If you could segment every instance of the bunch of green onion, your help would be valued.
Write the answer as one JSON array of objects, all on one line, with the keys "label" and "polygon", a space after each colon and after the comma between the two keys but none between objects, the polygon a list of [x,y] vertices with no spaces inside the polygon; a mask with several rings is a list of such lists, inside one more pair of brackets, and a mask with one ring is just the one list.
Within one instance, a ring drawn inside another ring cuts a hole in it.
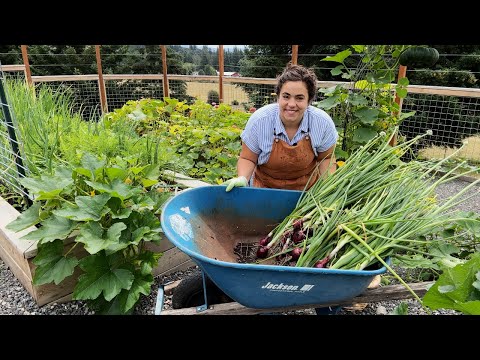
[{"label": "bunch of green onion", "polygon": [[375,264],[381,263],[392,271],[385,261],[387,257],[399,252],[415,252],[424,254],[428,237],[421,237],[448,223],[467,220],[451,211],[453,207],[469,198],[459,198],[480,180],[475,181],[441,205],[437,204],[435,190],[438,185],[454,180],[461,175],[454,175],[460,164],[442,176],[436,176],[442,161],[429,168],[417,161],[404,162],[399,159],[409,150],[412,145],[427,133],[394,146],[389,146],[389,138],[383,134],[376,137],[349,157],[344,166],[339,168],[332,174],[325,175],[310,188],[302,193],[293,211],[261,241],[257,254],[259,258],[270,258],[288,257],[294,266],[362,270]]}]

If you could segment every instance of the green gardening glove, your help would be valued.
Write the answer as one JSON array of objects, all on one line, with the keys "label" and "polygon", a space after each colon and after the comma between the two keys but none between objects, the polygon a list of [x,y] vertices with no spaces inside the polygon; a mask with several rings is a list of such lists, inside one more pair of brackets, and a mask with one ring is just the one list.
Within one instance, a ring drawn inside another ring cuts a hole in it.
[{"label": "green gardening glove", "polygon": [[247,181],[246,177],[242,176],[238,177],[236,177],[228,180],[223,183],[223,185],[227,185],[226,189],[226,193],[227,192],[231,191],[234,187],[243,187],[247,186],[248,181]]}]

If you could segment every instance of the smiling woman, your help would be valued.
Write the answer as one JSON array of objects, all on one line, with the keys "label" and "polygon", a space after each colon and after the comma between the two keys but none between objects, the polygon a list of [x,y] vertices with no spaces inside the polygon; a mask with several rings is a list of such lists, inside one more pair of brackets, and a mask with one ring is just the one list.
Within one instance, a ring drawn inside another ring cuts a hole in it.
[{"label": "smiling woman", "polygon": [[267,105],[255,111],[249,119],[244,130],[241,135],[242,143],[242,149],[237,164],[237,177],[226,182],[227,186],[226,191],[230,191],[233,187],[251,185],[255,187],[301,190],[308,189],[325,173],[332,173],[336,168],[333,152],[338,136],[334,123],[330,116],[324,111],[311,105],[316,95],[316,87],[317,79],[313,71],[302,66],[289,64],[277,79],[276,94],[280,95],[276,103]]}]

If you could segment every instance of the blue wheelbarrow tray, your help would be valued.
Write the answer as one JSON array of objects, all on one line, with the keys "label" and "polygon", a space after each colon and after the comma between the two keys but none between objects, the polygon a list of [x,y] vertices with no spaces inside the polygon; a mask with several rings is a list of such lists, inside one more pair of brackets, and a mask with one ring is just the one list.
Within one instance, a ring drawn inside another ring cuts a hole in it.
[{"label": "blue wheelbarrow tray", "polygon": [[235,301],[247,307],[262,309],[307,305],[332,304],[348,300],[364,292],[375,276],[386,271],[385,267],[372,270],[345,270],[284,266],[272,264],[240,263],[234,249],[240,243],[256,243],[273,229],[293,211],[302,191],[255,188],[235,188],[229,192],[225,192],[225,186],[205,186],[182,191],[165,203],[161,216],[161,226],[167,238],[183,252],[190,256],[199,267],[220,289]]}]

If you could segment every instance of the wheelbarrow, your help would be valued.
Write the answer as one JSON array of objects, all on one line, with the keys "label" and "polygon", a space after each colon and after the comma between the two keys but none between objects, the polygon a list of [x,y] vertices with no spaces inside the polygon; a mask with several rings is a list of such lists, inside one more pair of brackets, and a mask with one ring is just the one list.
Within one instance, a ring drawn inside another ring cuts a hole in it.
[{"label": "wheelbarrow", "polygon": [[[375,276],[386,272],[386,267],[381,267],[370,270],[351,270],[297,267],[271,264],[240,263],[237,249],[241,246],[257,244],[259,240],[271,231],[293,211],[302,192],[290,190],[255,188],[245,187],[226,192],[224,186],[204,186],[183,191],[169,200],[164,206],[161,216],[161,226],[167,238],[198,265],[202,272],[205,286],[205,275],[230,298],[244,306],[257,309],[287,308],[302,305],[315,305],[341,303],[364,292]],[[156,314],[160,313],[163,302],[163,290],[159,289]],[[205,294],[205,305],[198,307],[198,311],[203,311],[208,306]]]}]

